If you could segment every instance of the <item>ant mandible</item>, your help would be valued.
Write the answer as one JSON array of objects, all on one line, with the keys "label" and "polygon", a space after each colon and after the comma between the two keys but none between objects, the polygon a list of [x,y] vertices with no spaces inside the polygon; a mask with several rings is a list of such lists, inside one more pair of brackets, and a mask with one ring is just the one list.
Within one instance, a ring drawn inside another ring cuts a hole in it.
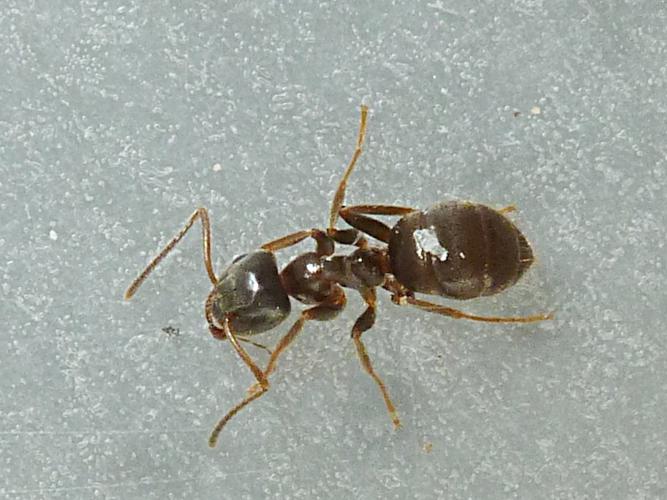
[{"label": "ant mandible", "polygon": [[[211,252],[211,231],[207,209],[199,208],[192,214],[183,228],[148,265],[125,292],[125,299],[130,299],[152,271],[183,237],[197,220],[201,220],[205,269],[213,287],[205,303],[205,315],[212,335],[219,340],[227,339],[258,381],[249,388],[246,397],[229,411],[216,425],[209,439],[209,446],[214,447],[222,429],[235,414],[269,390],[269,377],[275,369],[279,357],[298,335],[307,321],[327,321],[337,316],[347,303],[344,288],[357,290],[367,306],[352,327],[352,339],[362,366],[378,386],[394,426],[399,427],[400,421],[384,383],[373,367],[360,336],[374,324],[376,316],[376,288],[381,287],[389,291],[393,302],[450,317],[497,323],[526,323],[552,319],[551,313],[519,317],[493,317],[479,316],[417,298],[414,292],[457,299],[467,299],[495,294],[514,284],[533,263],[533,254],[529,243],[519,230],[504,214],[514,210],[513,206],[497,210],[480,204],[456,201],[438,203],[423,211],[410,207],[374,204],[343,206],[348,180],[361,153],[366,133],[368,108],[361,105],[361,117],[355,150],[335,193],[326,230],[314,229],[296,232],[264,244],[256,251],[239,256],[217,277],[213,270]],[[291,311],[290,296],[313,307],[305,309],[272,351],[266,368],[262,370],[240,343],[245,342],[261,347],[245,337],[272,329],[285,320]],[[316,248],[293,259],[282,271],[278,270],[274,253],[308,238],[314,239]],[[401,216],[392,228],[368,215]],[[350,255],[334,254],[336,243],[357,247]],[[349,229],[335,228],[339,216],[350,225]],[[372,246],[363,235],[369,236],[387,245]]]}]

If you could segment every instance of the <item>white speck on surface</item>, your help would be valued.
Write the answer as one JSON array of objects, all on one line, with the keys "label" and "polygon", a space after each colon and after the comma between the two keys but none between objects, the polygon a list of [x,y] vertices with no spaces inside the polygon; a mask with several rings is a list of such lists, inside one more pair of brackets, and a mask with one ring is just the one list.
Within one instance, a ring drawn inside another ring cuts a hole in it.
[{"label": "white speck on surface", "polygon": [[415,240],[417,252],[420,259],[424,259],[426,254],[433,255],[441,261],[446,261],[449,253],[447,249],[441,246],[434,227],[415,230],[413,234]]},{"label": "white speck on surface", "polygon": [[541,113],[541,108],[538,106],[533,106],[530,111],[532,115],[540,115]]},{"label": "white speck on surface", "polygon": [[58,235],[56,231],[52,229],[49,232],[49,238],[54,241],[55,241],[58,239]]},{"label": "white speck on surface", "polygon": [[212,170],[215,172],[218,172],[222,170],[222,165],[220,163],[216,163],[212,166]]}]

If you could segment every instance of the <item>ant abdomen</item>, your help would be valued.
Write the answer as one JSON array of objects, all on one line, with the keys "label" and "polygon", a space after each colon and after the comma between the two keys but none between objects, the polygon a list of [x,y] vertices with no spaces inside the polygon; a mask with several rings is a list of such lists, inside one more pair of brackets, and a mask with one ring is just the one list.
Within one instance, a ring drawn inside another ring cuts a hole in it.
[{"label": "ant abdomen", "polygon": [[219,324],[223,323],[225,316],[229,315],[231,325],[236,331],[245,335],[258,333],[272,329],[284,320],[291,312],[290,300],[281,283],[274,254],[263,250],[259,250],[235,258],[219,277],[210,298],[213,316]]},{"label": "ant abdomen", "polygon": [[495,294],[514,284],[530,266],[533,260],[532,250],[526,239],[515,225],[500,212],[481,204],[454,201],[439,203],[424,211],[415,211],[402,217],[392,229],[388,250],[392,272],[400,283],[411,291],[460,299],[466,299]]}]

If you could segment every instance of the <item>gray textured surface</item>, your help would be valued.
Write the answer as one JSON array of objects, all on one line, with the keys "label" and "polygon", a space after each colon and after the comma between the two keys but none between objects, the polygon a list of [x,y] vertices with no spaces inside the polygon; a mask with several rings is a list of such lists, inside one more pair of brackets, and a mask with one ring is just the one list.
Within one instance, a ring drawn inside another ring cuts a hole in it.
[{"label": "gray textured surface", "polygon": [[[25,2],[0,0],[0,261],[2,336],[0,369],[0,496],[8,498],[664,498],[667,494],[665,281],[667,10],[662,1],[543,1],[393,3],[237,2]],[[351,295],[349,309],[334,323],[310,325],[279,365],[270,393],[230,423],[215,451],[205,445],[211,426],[245,391],[252,379],[230,348],[207,335],[201,305],[208,291],[197,233],[190,236],[131,303],[120,300],[129,281],[199,204],[211,208],[217,269],[232,256],[288,232],[323,224],[333,189],[352,150],[361,101],[371,106],[368,146],[349,191],[350,202],[400,203],[423,207],[443,198],[466,198],[498,206],[515,202],[520,210],[514,218],[533,243],[540,261],[518,287],[499,297],[459,304],[471,312],[512,314],[557,310],[556,322],[514,328],[455,321],[398,308],[383,297],[377,326],[367,336],[368,348],[395,399],[405,427],[393,432],[376,387],[359,367],[348,332],[363,304]],[[171,338],[160,330],[168,324],[181,330]]]}]

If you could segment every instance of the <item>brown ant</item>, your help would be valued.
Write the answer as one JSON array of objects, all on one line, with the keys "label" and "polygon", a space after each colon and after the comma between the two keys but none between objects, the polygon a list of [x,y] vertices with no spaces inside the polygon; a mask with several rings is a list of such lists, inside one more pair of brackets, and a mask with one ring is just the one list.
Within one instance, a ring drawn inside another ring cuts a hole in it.
[{"label": "brown ant", "polygon": [[[200,207],[190,217],[185,226],[148,265],[124,293],[129,300],[151,272],[173,248],[199,218],[202,224],[204,264],[213,288],[205,303],[205,315],[212,335],[219,340],[227,339],[258,381],[248,389],[247,397],[231,409],[216,425],[209,439],[209,446],[214,447],[223,426],[244,407],[264,394],[269,388],[269,377],[275,369],[279,357],[298,335],[308,320],[326,321],[335,318],[346,305],[344,286],[360,293],[367,307],[352,326],[352,339],[363,367],[378,385],[394,426],[401,425],[394,405],[382,380],[373,367],[360,336],[374,324],[376,313],[376,287],[390,291],[393,303],[411,305],[422,310],[451,317],[498,323],[525,323],[551,319],[551,313],[520,317],[491,317],[479,316],[417,298],[415,292],[457,299],[468,299],[495,294],[514,284],[532,264],[533,258],[531,247],[520,231],[504,214],[514,210],[513,206],[498,210],[479,204],[458,201],[438,203],[423,211],[408,207],[387,205],[369,205],[343,206],[346,184],[361,153],[365,137],[368,109],[362,105],[360,124],[355,151],[340,182],[331,206],[328,228],[299,231],[262,245],[259,250],[238,257],[217,277],[213,270],[211,255],[211,235],[208,211]],[[245,337],[275,328],[291,313],[290,296],[313,307],[305,309],[272,351],[266,368],[262,370],[241,345],[241,340],[263,348]],[[274,252],[296,244],[311,237],[316,243],[315,251],[298,255],[279,273]],[[334,255],[335,243],[357,246],[350,255]],[[392,228],[368,215],[401,216]],[[339,216],[353,228],[340,230],[335,227]],[[362,233],[382,242],[385,246],[371,246]]]}]

